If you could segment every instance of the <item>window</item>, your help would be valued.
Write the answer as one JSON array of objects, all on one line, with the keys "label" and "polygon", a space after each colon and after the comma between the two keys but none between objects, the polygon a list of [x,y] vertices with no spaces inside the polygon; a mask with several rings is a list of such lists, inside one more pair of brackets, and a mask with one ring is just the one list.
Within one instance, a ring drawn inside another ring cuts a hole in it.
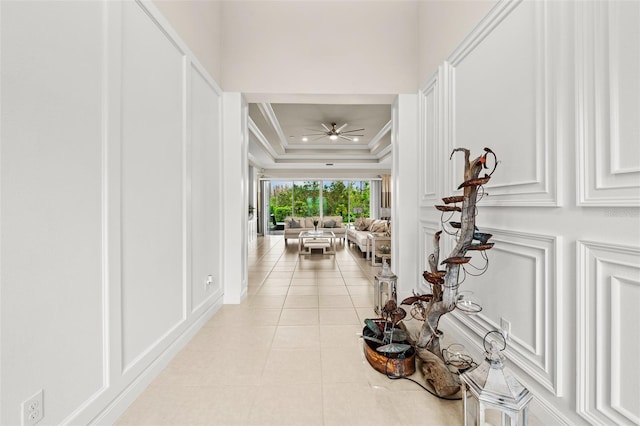
[{"label": "window", "polygon": [[370,211],[370,181],[355,181],[351,182],[349,194],[350,204],[350,222],[354,221],[356,217],[369,217]]},{"label": "window", "polygon": [[286,216],[312,217],[316,216],[342,216],[344,223],[352,222],[358,217],[369,217],[370,211],[370,180],[354,181],[342,181],[338,180],[316,181],[270,181],[269,213],[274,215],[277,222],[283,222]]},{"label": "window", "polygon": [[293,183],[284,181],[271,181],[271,186],[269,204],[269,210],[270,214],[274,215],[277,222],[283,222],[286,216],[291,216],[293,211],[292,208]]},{"label": "window", "polygon": [[307,181],[301,182],[297,181],[293,183],[293,207],[294,215],[304,217],[320,216],[320,181]]},{"label": "window", "polygon": [[323,216],[342,216],[344,222],[348,222],[349,202],[349,194],[348,189],[350,182],[346,181],[323,181],[322,201],[323,212]]}]

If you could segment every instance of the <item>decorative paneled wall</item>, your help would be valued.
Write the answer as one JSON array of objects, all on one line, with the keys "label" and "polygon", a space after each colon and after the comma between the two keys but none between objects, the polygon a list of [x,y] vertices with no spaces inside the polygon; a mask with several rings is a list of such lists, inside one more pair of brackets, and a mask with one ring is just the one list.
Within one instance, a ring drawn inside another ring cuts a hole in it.
[{"label": "decorative paneled wall", "polygon": [[442,103],[443,96],[440,92],[442,85],[442,73],[438,72],[420,92],[420,109],[421,113],[419,155],[421,167],[419,167],[420,193],[420,207],[431,206],[436,200],[437,194],[441,188],[442,180],[439,164],[442,160],[443,154],[438,141],[442,139],[443,126],[441,122],[443,118]]},{"label": "decorative paneled wall", "polygon": [[[446,69],[449,75],[453,108],[450,137],[451,147],[481,148],[487,146],[500,153],[501,171],[487,187],[492,196],[483,201],[484,205],[546,206],[558,204],[556,172],[557,144],[554,129],[554,114],[552,46],[547,44],[553,33],[549,26],[548,9],[545,2],[509,2],[466,39],[450,57]],[[452,180],[456,183],[463,170],[459,161],[452,163]]]},{"label": "decorative paneled wall", "polygon": [[640,357],[640,312],[637,307],[640,300],[640,248],[578,240],[576,249],[578,278],[576,288],[578,317],[577,398],[578,413],[593,424],[603,424],[636,425],[640,423],[640,408],[638,401],[640,390],[637,362]]},{"label": "decorative paneled wall", "polygon": [[[456,189],[463,179],[462,153],[448,158],[455,147],[469,148],[474,159],[486,146],[495,151],[500,162],[478,206],[476,224],[482,232],[492,233],[495,246],[487,252],[489,268],[478,277],[471,267],[459,291],[473,291],[484,307],[477,316],[455,311],[443,324],[445,335],[468,345],[470,353],[480,357],[482,337],[490,330],[500,329],[505,320],[512,325],[506,355],[509,365],[536,396],[533,413],[542,424],[639,424],[638,381],[624,378],[640,376],[640,368],[634,360],[640,358],[640,336],[635,328],[640,323],[636,306],[640,305],[640,90],[640,5],[636,2],[554,2],[526,1],[500,1],[420,89],[420,189],[420,266],[426,270],[434,232],[442,228],[441,221],[454,220],[432,208],[441,198],[459,193]],[[441,242],[445,257],[456,241],[444,234]],[[474,253],[471,264],[481,268],[486,260]],[[422,282],[420,290],[429,292],[428,283]]]},{"label": "decorative paneled wall", "polygon": [[[434,251],[434,234],[440,230],[440,224],[432,221],[421,220],[420,225],[421,226],[419,234],[420,235],[418,252],[421,256],[418,264],[419,268],[423,271],[429,270],[428,256]],[[424,292],[428,292],[428,283],[423,280],[422,285],[419,290]]]},{"label": "decorative paneled wall", "polygon": [[[566,339],[561,329],[553,329],[561,314],[558,303],[561,295],[557,281],[559,262],[558,246],[561,242],[560,237],[486,227],[482,227],[483,232],[487,232],[493,235],[494,248],[489,252],[489,267],[486,273],[478,277],[468,276],[462,290],[474,292],[482,301],[483,309],[478,315],[464,315],[455,310],[454,315],[480,337],[489,330],[500,329],[500,318],[505,318],[512,324],[510,341],[506,354],[512,362],[524,370],[554,395],[560,395],[562,388],[557,372],[557,366],[562,354],[562,345]],[[482,266],[480,259],[474,259],[475,264]],[[513,303],[505,303],[506,299]]]},{"label": "decorative paneled wall", "polygon": [[2,26],[2,206],[1,260],[2,304],[0,424],[20,424],[20,403],[40,389],[44,392],[46,424],[111,424],[223,302],[223,280],[221,268],[221,168],[222,92],[150,2],[39,2],[1,2]]},{"label": "decorative paneled wall", "polygon": [[[183,164],[185,160],[182,115],[184,108],[184,54],[147,15],[145,10],[135,3],[127,2],[122,6],[121,155],[121,209],[122,249],[121,268],[123,340],[123,367],[125,371],[144,358],[164,336],[185,318],[184,300],[186,271],[183,261],[184,243],[184,207],[182,201],[185,169]],[[150,71],[159,69],[164,70],[150,78]],[[149,247],[164,247],[160,252]]]},{"label": "decorative paneled wall", "polygon": [[583,3],[577,9],[576,43],[577,81],[576,94],[578,107],[577,114],[577,140],[578,182],[577,201],[580,206],[640,206],[640,100],[640,36],[637,31],[640,18],[640,6],[639,2],[605,1]]},{"label": "decorative paneled wall", "polygon": [[211,298],[218,299],[223,292],[223,278],[220,273],[221,269],[221,259],[220,229],[221,215],[220,208],[222,171],[219,166],[221,123],[219,118],[222,114],[219,89],[197,64],[191,62],[190,67],[190,76],[187,81],[191,101],[187,106],[187,115],[190,119],[187,129],[187,138],[190,142],[186,151],[191,164],[190,183],[191,203],[187,203],[187,212],[190,212],[191,222],[187,231],[191,238],[190,254],[191,262],[190,280],[191,285],[191,312],[195,313],[203,309]]}]

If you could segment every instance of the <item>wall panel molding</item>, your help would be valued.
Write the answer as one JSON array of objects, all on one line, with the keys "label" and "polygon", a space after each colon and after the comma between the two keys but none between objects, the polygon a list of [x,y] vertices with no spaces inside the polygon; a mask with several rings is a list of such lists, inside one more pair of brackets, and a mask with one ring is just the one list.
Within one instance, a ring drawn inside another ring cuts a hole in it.
[{"label": "wall panel molding", "polygon": [[441,88],[442,66],[425,86],[420,89],[419,96],[420,133],[419,154],[420,168],[419,166],[420,180],[419,188],[420,194],[420,206],[424,207],[433,204],[437,199],[442,173],[442,165],[443,157],[441,152],[441,135],[444,117],[441,108],[441,102],[442,96],[440,92]]},{"label": "wall panel molding", "polygon": [[[223,296],[222,280],[220,276],[219,247],[219,232],[216,228],[220,222],[219,191],[216,182],[219,182],[219,169],[210,167],[214,160],[220,157],[220,131],[222,94],[197,64],[190,62],[189,72],[190,80],[188,91],[189,99],[187,103],[190,108],[187,118],[188,139],[191,150],[189,157],[190,171],[187,177],[190,212],[187,216],[190,240],[187,246],[192,249],[188,258],[191,265],[191,273],[188,280],[190,284],[190,293],[187,298],[190,302],[190,314],[194,314],[210,305],[213,301]],[[213,283],[206,286],[208,276],[212,277]],[[193,229],[200,230],[193,234]],[[216,117],[217,121],[210,118]]]},{"label": "wall panel molding", "polygon": [[[121,186],[122,338],[123,371],[129,372],[146,363],[145,358],[155,353],[155,348],[186,320],[186,296],[189,272],[188,261],[186,204],[187,184],[186,156],[189,149],[186,138],[187,93],[188,79],[186,73],[188,60],[184,52],[140,3],[130,2],[122,5],[121,116]],[[155,69],[162,69],[163,73],[156,73]]]},{"label": "wall panel molding", "polygon": [[[420,237],[418,242],[419,246],[418,252],[421,256],[419,263],[420,271],[418,271],[417,276],[421,277],[423,272],[429,270],[428,257],[433,251],[433,239],[436,232],[440,230],[440,224],[429,220],[422,219],[420,222],[420,232],[419,230]],[[429,284],[423,279],[419,279],[420,284],[417,291],[423,293],[430,293]]]},{"label": "wall panel molding", "polygon": [[173,340],[149,363],[141,374],[127,381],[120,379],[114,382],[108,393],[104,394],[96,401],[98,405],[85,412],[79,413],[77,417],[69,417],[63,424],[114,424],[117,420],[135,400],[152,382],[178,353],[222,306],[222,299],[218,298],[205,309],[190,318],[190,321],[180,334]]},{"label": "wall panel molding", "polygon": [[[505,354],[509,360],[521,369],[532,379],[556,396],[562,396],[563,389],[562,377],[558,371],[564,349],[562,344],[564,337],[560,326],[562,322],[561,305],[561,290],[557,284],[561,263],[558,248],[563,240],[559,237],[483,227],[483,231],[493,234],[492,242],[496,244],[488,253],[490,260],[494,259],[487,273],[494,272],[495,258],[501,258],[501,265],[519,258],[520,264],[527,264],[532,276],[523,273],[519,276],[513,276],[513,282],[509,285],[518,286],[520,294],[532,294],[532,300],[525,300],[523,296],[512,301],[512,307],[523,315],[518,318],[511,318],[513,329]],[[481,339],[489,331],[501,328],[499,318],[484,310],[476,315],[468,315],[454,310],[452,315],[457,321],[474,333],[477,339]],[[516,333],[519,326],[521,330],[532,327],[533,331],[531,337],[524,338]],[[480,283],[477,287],[485,289],[493,298],[500,289],[488,288],[487,284]],[[461,285],[460,291],[464,291],[483,278],[469,277],[469,286]],[[531,307],[527,308],[519,303],[530,303]]]},{"label": "wall panel molding", "polygon": [[[498,175],[486,187],[490,196],[483,201],[484,205],[507,206],[556,206],[560,204],[558,190],[556,116],[555,74],[554,53],[554,28],[550,23],[546,2],[505,2],[498,4],[453,53],[448,60],[447,80],[451,87],[451,147],[465,147],[480,155],[484,146],[492,148],[508,170],[510,179],[502,184]],[[452,180],[446,184],[455,189],[461,181],[463,163],[454,159],[450,176]]]},{"label": "wall panel molding", "polygon": [[636,2],[616,2],[595,1],[577,3],[576,44],[576,104],[578,145],[577,150],[578,205],[589,206],[640,206],[640,149],[637,144],[640,139],[640,101],[638,95],[640,88],[637,77],[640,72],[640,40],[636,37],[624,36],[635,32],[640,18],[640,5]]},{"label": "wall panel molding", "polygon": [[577,413],[593,424],[609,424],[632,425],[640,423],[640,408],[636,397],[640,394],[640,386],[635,378],[640,377],[640,369],[637,362],[640,357],[640,337],[638,333],[640,296],[640,248],[587,241],[577,241],[577,322],[578,326],[577,341]]}]

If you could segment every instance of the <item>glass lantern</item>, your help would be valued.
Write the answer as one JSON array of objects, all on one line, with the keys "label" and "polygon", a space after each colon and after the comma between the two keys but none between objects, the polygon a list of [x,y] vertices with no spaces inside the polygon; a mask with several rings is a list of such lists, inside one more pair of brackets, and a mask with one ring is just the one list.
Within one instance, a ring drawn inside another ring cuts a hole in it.
[{"label": "glass lantern", "polygon": [[475,369],[460,374],[463,393],[464,426],[475,425],[482,426],[486,424],[486,409],[492,409],[501,413],[502,426],[528,425],[528,405],[533,396],[515,377],[503,364],[504,357],[501,353],[506,347],[506,341],[501,332],[491,331],[484,337],[485,360]]},{"label": "glass lantern", "polygon": [[382,270],[374,276],[374,309],[377,315],[382,315],[382,310],[386,303],[391,299],[397,302],[397,277],[390,269],[385,259],[383,262]]}]

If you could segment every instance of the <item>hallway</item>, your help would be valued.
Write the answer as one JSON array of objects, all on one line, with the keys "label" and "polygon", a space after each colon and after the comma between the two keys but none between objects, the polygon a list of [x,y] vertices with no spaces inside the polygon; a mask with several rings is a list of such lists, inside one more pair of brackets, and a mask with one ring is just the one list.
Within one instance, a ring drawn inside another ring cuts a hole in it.
[{"label": "hallway", "polygon": [[336,257],[317,254],[298,257],[296,240],[285,246],[282,236],[260,237],[249,245],[249,295],[241,305],[224,305],[117,421],[117,425],[425,425],[453,425],[462,423],[461,401],[441,401],[408,380],[390,380],[370,367],[363,355],[361,335],[364,319],[373,317],[373,276],[380,268],[372,268],[359,254],[359,250],[338,243]]}]

